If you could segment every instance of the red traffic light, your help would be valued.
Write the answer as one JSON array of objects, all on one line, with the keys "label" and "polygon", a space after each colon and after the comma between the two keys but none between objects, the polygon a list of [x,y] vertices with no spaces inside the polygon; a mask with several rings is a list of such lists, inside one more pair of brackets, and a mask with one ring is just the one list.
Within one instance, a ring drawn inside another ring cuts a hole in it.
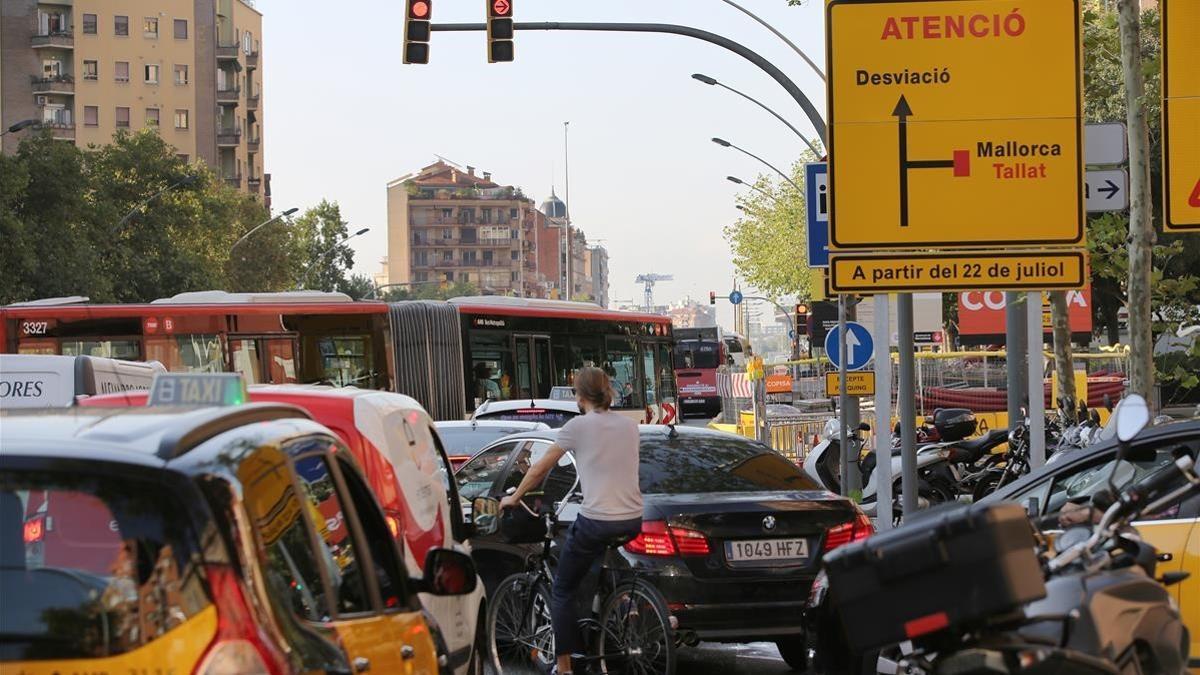
[{"label": "red traffic light", "polygon": [[409,0],[409,6],[408,17],[412,19],[425,20],[429,19],[431,11],[431,3],[427,0]]},{"label": "red traffic light", "polygon": [[490,0],[489,5],[489,13],[490,17],[505,18],[512,16],[512,0]]},{"label": "red traffic light", "polygon": [[716,295],[715,291],[710,291],[710,305],[715,305],[716,303]]},{"label": "red traffic light", "polygon": [[796,309],[795,310],[798,315],[808,314],[808,305],[801,303],[796,305]]}]

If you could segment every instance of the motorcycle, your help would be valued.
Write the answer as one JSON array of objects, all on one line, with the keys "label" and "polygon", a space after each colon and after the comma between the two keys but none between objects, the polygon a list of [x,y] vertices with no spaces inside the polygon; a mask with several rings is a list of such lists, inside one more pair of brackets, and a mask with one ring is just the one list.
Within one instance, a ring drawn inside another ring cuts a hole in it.
[{"label": "motorcycle", "polygon": [[[825,424],[821,442],[808,453],[802,469],[810,478],[832,492],[841,492],[841,455],[843,451],[840,424],[835,418]],[[934,444],[917,452],[918,485],[918,504],[923,509],[933,504],[951,501],[955,498],[951,487],[944,484],[938,469],[943,466],[952,452]],[[860,432],[869,431],[871,427],[865,423],[850,432],[848,444],[852,470],[857,469],[861,477],[862,491],[861,506],[868,517],[878,516],[877,500],[876,454],[873,450],[862,456],[864,441]],[[902,470],[898,447],[893,449],[891,459],[892,474],[893,518],[901,514]]]},{"label": "motorcycle", "polygon": [[[928,606],[915,610],[897,609],[894,617],[866,625],[844,617],[842,629],[863,631],[848,642],[860,653],[882,646],[885,656],[876,661],[879,672],[948,675],[992,675],[1021,672],[1114,675],[1121,673],[1185,673],[1190,639],[1169,586],[1188,578],[1183,571],[1157,575],[1156,563],[1169,559],[1138,538],[1130,523],[1200,491],[1194,460],[1182,446],[1174,463],[1123,489],[1117,489],[1111,472],[1107,489],[1095,494],[1091,507],[1058,514],[1037,524],[1046,529],[1057,529],[1065,522],[1071,524],[1052,542],[1042,531],[1013,529],[1016,504],[964,508],[961,513],[975,518],[944,519],[938,524],[955,523],[955,528],[916,530],[885,542],[868,540],[839,549],[825,559],[832,585],[827,603],[831,613],[862,611],[861,594],[855,598],[855,586],[841,586],[855,573],[871,582],[900,573],[926,583],[889,593],[905,593]],[[1006,559],[983,568],[954,567],[953,559],[921,558],[926,551],[951,551],[970,536],[1008,552]],[[1117,433],[1121,456],[1128,454],[1128,444],[1150,420],[1145,401],[1133,394],[1118,409]],[[953,592],[934,586],[952,584],[951,577],[973,571],[979,574],[996,573],[995,581],[977,588],[955,586]],[[931,601],[943,610],[895,624],[905,611],[927,611]],[[897,598],[877,597],[878,606],[889,607]],[[1034,543],[1034,549],[1021,548],[1022,535]],[[1041,578],[1030,579],[1028,567],[1041,572]],[[892,558],[903,543],[905,556]],[[899,563],[907,568],[900,571],[887,567]],[[1005,600],[1016,600],[1017,604],[1001,606]]]}]

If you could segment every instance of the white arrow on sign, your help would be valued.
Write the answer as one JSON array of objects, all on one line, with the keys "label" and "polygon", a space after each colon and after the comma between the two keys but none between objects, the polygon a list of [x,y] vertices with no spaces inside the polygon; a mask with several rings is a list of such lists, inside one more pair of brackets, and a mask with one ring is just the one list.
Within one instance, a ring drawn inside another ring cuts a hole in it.
[{"label": "white arrow on sign", "polygon": [[861,343],[853,330],[846,330],[846,346],[849,357],[847,361],[849,363],[853,363],[857,362],[856,356],[857,348],[861,346]]},{"label": "white arrow on sign", "polygon": [[1085,201],[1088,212],[1122,211],[1129,207],[1128,178],[1126,170],[1122,169],[1096,170],[1086,172],[1085,193]]}]

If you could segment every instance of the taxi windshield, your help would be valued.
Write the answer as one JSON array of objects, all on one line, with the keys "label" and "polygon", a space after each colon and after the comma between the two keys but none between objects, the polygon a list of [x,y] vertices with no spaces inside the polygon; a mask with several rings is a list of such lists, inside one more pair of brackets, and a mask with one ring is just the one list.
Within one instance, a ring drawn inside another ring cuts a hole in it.
[{"label": "taxi windshield", "polygon": [[176,499],[160,487],[149,482],[52,472],[1,472],[0,477],[0,629],[0,662],[28,660],[102,658],[131,651],[158,639],[209,605],[208,590],[196,562],[193,532]]}]

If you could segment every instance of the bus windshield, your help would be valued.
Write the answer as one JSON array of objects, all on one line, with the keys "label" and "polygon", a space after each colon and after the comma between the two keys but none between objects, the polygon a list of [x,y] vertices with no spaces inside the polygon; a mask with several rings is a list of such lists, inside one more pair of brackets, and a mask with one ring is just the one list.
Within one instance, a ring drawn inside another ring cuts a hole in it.
[{"label": "bus windshield", "polygon": [[674,365],[677,370],[684,369],[711,369],[719,367],[719,346],[717,342],[688,340],[677,343],[674,349]]}]

